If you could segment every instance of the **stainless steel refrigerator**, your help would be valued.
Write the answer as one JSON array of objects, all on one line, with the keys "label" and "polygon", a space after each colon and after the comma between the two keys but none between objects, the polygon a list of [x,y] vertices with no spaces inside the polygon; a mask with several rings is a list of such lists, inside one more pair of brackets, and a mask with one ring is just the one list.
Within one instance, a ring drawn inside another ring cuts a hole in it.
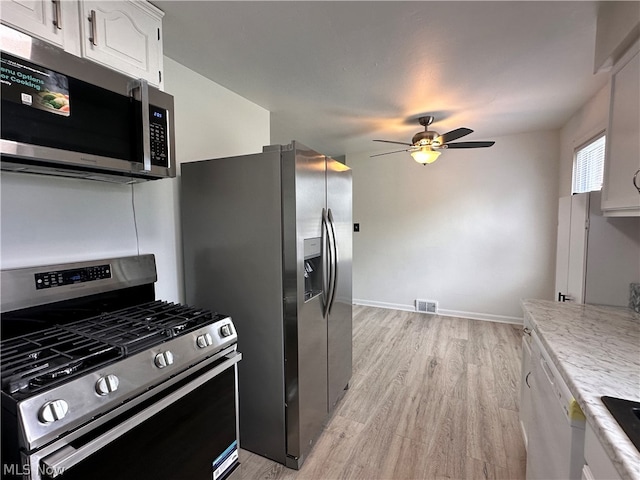
[{"label": "stainless steel refrigerator", "polygon": [[343,164],[295,142],[288,145],[268,146],[258,154],[183,163],[181,167],[181,202],[186,302],[231,315],[238,332],[238,349],[243,355],[239,373],[239,415],[241,447],[296,469],[301,466],[323,428],[324,423],[348,386],[352,370],[352,190],[351,170]]}]

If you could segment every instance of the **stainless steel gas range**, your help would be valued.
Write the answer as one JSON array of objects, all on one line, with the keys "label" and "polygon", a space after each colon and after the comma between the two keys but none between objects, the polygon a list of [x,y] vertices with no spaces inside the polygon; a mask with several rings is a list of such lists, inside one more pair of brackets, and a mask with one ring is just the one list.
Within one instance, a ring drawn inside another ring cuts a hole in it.
[{"label": "stainless steel gas range", "polygon": [[237,335],[231,318],[210,311],[154,299],[155,263],[150,255],[1,271],[2,340],[0,350],[2,397],[2,477],[34,479],[181,479],[203,479],[224,480],[239,476],[237,405],[237,364],[242,355],[237,350]]}]

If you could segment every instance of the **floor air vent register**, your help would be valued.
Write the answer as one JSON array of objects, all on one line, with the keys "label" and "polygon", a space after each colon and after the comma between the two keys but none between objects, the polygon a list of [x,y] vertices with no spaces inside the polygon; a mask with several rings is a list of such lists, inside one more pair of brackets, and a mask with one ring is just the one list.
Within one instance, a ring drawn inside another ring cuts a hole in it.
[{"label": "floor air vent register", "polygon": [[415,302],[415,307],[417,312],[433,314],[437,314],[438,307],[438,303],[432,300],[428,300],[416,299]]}]

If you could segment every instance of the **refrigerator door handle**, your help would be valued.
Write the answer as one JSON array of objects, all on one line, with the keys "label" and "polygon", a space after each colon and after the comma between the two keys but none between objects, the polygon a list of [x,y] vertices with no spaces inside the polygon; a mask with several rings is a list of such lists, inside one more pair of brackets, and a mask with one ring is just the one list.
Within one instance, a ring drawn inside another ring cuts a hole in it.
[{"label": "refrigerator door handle", "polygon": [[322,275],[322,285],[323,307],[323,316],[326,317],[328,313],[330,300],[329,296],[330,292],[331,264],[330,260],[331,254],[329,242],[329,226],[327,212],[323,207],[322,212],[322,236],[321,240],[322,256],[322,266],[323,270]]},{"label": "refrigerator door handle", "polygon": [[332,263],[330,285],[330,300],[328,309],[328,313],[330,313],[335,300],[336,289],[337,287],[338,265],[338,251],[336,234],[335,229],[335,224],[332,213],[331,209],[329,207],[328,212],[328,222],[331,228],[332,249],[332,253],[331,257]]}]

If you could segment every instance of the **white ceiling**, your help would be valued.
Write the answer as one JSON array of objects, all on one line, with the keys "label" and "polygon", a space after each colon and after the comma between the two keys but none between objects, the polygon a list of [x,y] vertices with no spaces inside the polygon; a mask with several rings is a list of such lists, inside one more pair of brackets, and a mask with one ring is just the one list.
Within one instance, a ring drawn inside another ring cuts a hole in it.
[{"label": "white ceiling", "polygon": [[[559,128],[607,82],[607,73],[593,74],[596,22],[598,2],[574,1],[511,2],[361,1],[299,1],[269,2],[167,1],[161,0],[152,2],[164,11],[164,54],[272,112],[272,143],[288,143],[292,138],[326,154],[337,156],[350,152],[397,150],[371,141],[378,138],[409,142],[413,134],[423,129],[416,120],[423,113],[437,116],[432,129],[442,133],[463,126],[476,131],[463,140],[489,140],[502,135]],[[252,124],[246,124],[247,136],[251,135]]]}]

